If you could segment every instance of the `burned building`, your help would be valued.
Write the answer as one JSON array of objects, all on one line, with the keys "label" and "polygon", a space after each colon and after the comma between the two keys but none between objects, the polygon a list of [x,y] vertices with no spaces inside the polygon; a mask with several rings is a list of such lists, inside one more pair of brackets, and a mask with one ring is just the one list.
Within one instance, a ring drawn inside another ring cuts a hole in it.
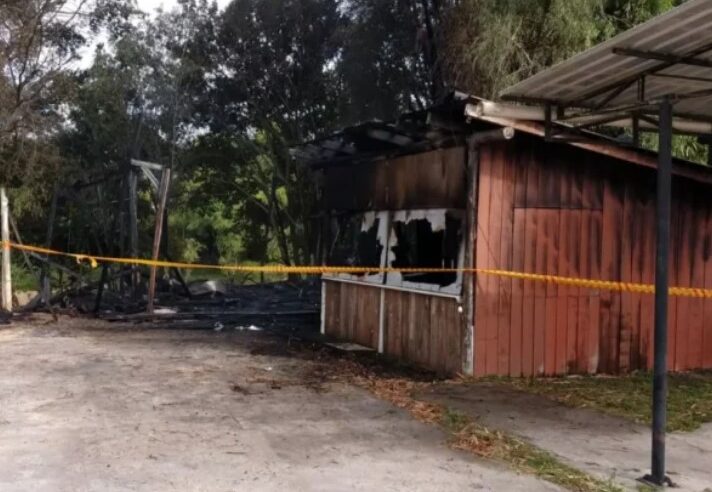
[{"label": "burned building", "polygon": [[[392,122],[368,122],[295,148],[295,156],[318,171],[320,178],[320,218],[324,265],[379,267],[379,274],[332,274],[323,276],[322,332],[372,348],[382,353],[446,373],[525,376],[582,373],[619,373],[652,367],[653,296],[647,293],[589,288],[490,274],[463,272],[457,269],[495,270],[649,284],[655,280],[655,179],[656,155],[593,133],[578,132],[565,138],[549,136],[543,123],[528,120],[486,116],[476,109],[487,102],[462,95],[455,95],[428,111],[407,114]],[[712,204],[707,195],[712,189],[712,169],[679,160],[673,166],[673,202],[671,284],[688,287],[712,287]],[[712,368],[712,299],[675,297],[670,300],[669,365],[674,370]],[[408,268],[440,268],[444,271],[408,272]]]}]

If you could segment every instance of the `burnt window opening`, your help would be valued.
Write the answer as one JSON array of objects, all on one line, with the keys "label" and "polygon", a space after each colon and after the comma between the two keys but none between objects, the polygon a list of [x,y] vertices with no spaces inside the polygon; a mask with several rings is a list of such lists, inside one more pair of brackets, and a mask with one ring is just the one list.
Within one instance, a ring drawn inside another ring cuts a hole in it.
[{"label": "burnt window opening", "polygon": [[[332,236],[333,240],[328,265],[339,266],[372,267],[377,268],[381,266],[382,256],[384,247],[379,238],[380,218],[376,218],[370,221],[363,215],[351,215],[337,218],[332,223]],[[355,274],[361,277],[365,274]]]},{"label": "burnt window opening", "polygon": [[[426,218],[410,220],[406,222],[394,220],[392,228],[395,239],[395,245],[391,247],[393,258],[390,266],[397,268],[457,268],[462,236],[462,219],[446,212],[444,228],[438,227],[434,230],[433,223]],[[404,281],[416,283],[437,285],[441,287],[445,287],[456,283],[458,279],[458,272],[414,273],[403,272],[401,277]]]}]

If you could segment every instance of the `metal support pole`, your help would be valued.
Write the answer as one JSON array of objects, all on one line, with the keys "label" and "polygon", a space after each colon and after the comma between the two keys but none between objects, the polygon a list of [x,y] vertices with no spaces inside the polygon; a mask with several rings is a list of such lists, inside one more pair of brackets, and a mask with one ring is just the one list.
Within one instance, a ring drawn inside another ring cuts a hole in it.
[{"label": "metal support pole", "polygon": [[11,264],[11,252],[9,243],[10,239],[9,216],[9,203],[5,188],[0,186],[0,226],[2,245],[1,300],[0,309],[8,312],[12,312]]},{"label": "metal support pole", "polygon": [[660,487],[671,482],[666,476],[665,447],[667,411],[667,335],[669,283],[668,267],[670,234],[672,145],[672,104],[666,97],[660,105],[659,124],[659,157],[657,175],[657,234],[655,284],[654,354],[652,426],[652,453],[651,474],[645,479]]}]

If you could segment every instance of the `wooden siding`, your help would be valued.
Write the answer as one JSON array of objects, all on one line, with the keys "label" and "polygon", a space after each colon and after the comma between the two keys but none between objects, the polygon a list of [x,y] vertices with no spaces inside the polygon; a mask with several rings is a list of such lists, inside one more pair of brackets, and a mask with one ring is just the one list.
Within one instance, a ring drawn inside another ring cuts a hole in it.
[{"label": "wooden siding", "polygon": [[[655,172],[561,144],[548,143],[536,138],[518,136],[513,142],[489,145],[480,149],[476,260],[478,268],[493,268],[567,276],[653,284],[655,253]],[[546,284],[480,275],[476,280],[475,305],[475,374],[521,376],[603,372],[613,373],[652,368],[653,296]],[[706,186],[678,177],[673,182],[671,285],[712,287],[712,203]],[[712,368],[712,300],[670,298],[669,365],[674,370]]]},{"label": "wooden siding", "polygon": [[394,158],[341,166],[328,167],[324,169],[324,187],[323,208],[327,210],[350,211],[419,209],[436,208],[449,208],[460,209],[465,207],[465,147],[454,147]]},{"label": "wooden siding", "polygon": [[[464,325],[464,317],[459,311],[459,304],[455,299],[389,289],[384,290],[384,353],[396,359],[413,363],[442,373],[453,374],[461,371],[461,343]],[[336,338],[355,342],[378,350],[380,302],[381,287],[323,280],[326,291],[324,312],[325,333]]]},{"label": "wooden siding", "polygon": [[326,334],[342,340],[348,340],[367,347],[378,349],[380,293],[378,289],[347,283],[324,281],[324,287],[326,291],[325,323]]}]

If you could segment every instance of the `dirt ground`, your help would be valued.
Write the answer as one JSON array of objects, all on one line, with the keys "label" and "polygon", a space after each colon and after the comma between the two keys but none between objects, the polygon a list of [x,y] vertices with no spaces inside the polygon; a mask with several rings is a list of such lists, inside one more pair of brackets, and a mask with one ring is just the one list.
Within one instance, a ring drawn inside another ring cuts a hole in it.
[{"label": "dirt ground", "polygon": [[50,320],[18,323],[0,329],[0,488],[3,492],[22,491],[266,491],[328,491],[351,490],[426,491],[491,490],[523,491],[556,490],[552,485],[448,448],[444,436],[436,427],[416,422],[404,412],[349,384],[314,379],[313,362],[290,351],[285,340],[262,332],[236,331],[228,326],[222,331],[135,330],[125,326],[64,318],[58,322]]},{"label": "dirt ground", "polygon": [[[541,448],[553,453],[565,462],[604,480],[611,479],[635,491],[640,484],[635,480],[649,472],[651,438],[649,428],[623,419],[606,415],[587,409],[566,407],[542,396],[526,393],[492,383],[476,383],[465,385],[444,384],[432,386],[428,391],[416,396],[463,412],[488,427],[503,430],[521,437]],[[712,492],[712,424],[706,424],[696,431],[689,433],[669,433],[667,439],[667,466],[669,475],[680,491]]]}]

